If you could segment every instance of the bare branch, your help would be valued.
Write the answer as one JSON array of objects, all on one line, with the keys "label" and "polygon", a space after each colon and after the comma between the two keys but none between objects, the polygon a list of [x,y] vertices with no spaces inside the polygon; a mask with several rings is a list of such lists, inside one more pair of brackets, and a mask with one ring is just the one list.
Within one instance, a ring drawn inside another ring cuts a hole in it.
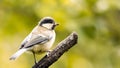
[{"label": "bare branch", "polygon": [[37,64],[38,65],[34,65],[33,68],[47,68],[55,62],[67,51],[73,46],[77,43],[78,37],[77,33],[75,32],[72,33],[66,38],[58,44],[56,48],[54,48],[54,50],[50,52],[49,51],[49,55],[45,55]]}]

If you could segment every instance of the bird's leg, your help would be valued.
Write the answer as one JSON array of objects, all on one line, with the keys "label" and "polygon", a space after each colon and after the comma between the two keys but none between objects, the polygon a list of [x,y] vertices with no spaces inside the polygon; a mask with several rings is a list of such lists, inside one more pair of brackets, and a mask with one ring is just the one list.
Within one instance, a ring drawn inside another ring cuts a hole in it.
[{"label": "bird's leg", "polygon": [[34,59],[35,66],[37,64],[36,59],[35,52],[32,51]]}]

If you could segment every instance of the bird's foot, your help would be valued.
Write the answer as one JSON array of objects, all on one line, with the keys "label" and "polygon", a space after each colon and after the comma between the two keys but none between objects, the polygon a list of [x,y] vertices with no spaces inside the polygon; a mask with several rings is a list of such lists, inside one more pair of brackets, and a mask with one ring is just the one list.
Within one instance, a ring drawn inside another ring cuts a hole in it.
[{"label": "bird's foot", "polygon": [[50,52],[53,50],[48,50],[47,53],[47,57],[49,57],[50,56]]}]

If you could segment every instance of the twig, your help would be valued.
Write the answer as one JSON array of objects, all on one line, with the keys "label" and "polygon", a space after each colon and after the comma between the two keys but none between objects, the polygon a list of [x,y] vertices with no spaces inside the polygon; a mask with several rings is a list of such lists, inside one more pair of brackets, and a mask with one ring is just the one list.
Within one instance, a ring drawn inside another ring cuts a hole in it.
[{"label": "twig", "polygon": [[50,52],[49,51],[49,55],[45,55],[37,64],[38,65],[34,65],[33,68],[47,68],[55,62],[67,51],[73,46],[77,43],[78,37],[77,33],[75,32],[72,33],[66,38],[58,44],[56,48],[53,48],[55,49]]}]

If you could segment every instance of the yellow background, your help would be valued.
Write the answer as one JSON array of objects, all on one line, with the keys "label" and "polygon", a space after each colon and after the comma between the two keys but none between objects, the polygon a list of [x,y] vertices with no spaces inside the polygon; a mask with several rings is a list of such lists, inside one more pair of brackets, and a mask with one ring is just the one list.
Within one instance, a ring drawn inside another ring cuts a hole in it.
[{"label": "yellow background", "polygon": [[[72,31],[76,31],[79,35],[78,44],[72,48],[61,57],[58,61],[53,64],[50,68],[120,68],[120,4],[120,0],[0,0],[0,68],[31,68],[34,64],[33,56],[34,55],[25,53],[18,58],[18,59],[14,61],[10,61],[9,58],[12,54],[16,52],[20,45],[22,41],[30,32],[37,24],[41,18],[48,16],[50,16],[54,18],[56,22],[60,24],[56,29],[57,36],[53,48],[62,40],[69,35]],[[44,54],[42,55],[37,56],[37,60],[41,59]]]}]

